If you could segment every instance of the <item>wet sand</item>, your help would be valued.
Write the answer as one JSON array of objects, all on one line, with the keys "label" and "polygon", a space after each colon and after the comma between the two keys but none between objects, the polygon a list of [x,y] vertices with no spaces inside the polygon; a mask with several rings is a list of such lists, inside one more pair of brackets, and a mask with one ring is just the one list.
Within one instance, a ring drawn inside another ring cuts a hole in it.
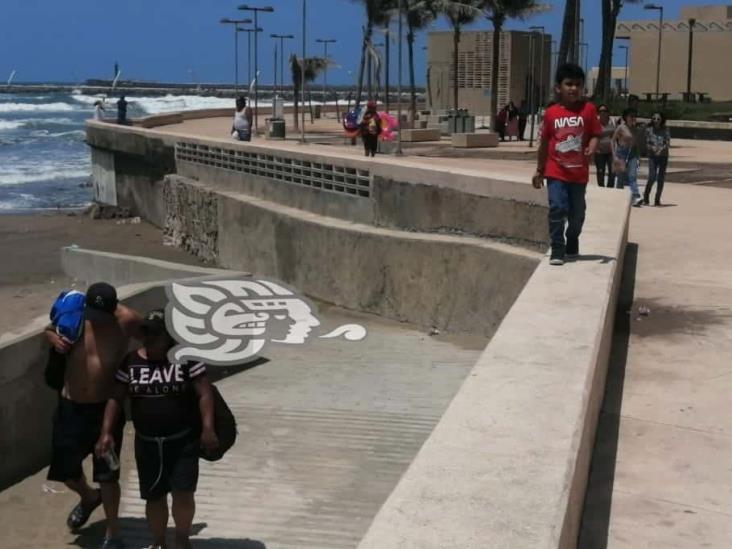
[{"label": "wet sand", "polygon": [[62,247],[75,244],[85,248],[117,253],[137,255],[190,264],[202,264],[202,262],[184,252],[163,244],[163,234],[161,230],[147,223],[130,224],[128,220],[95,220],[82,213],[72,215],[56,212],[48,214],[22,215],[0,215],[0,331],[0,342],[37,317],[48,313],[52,301],[60,291],[71,287],[73,283],[61,270],[59,252]]}]

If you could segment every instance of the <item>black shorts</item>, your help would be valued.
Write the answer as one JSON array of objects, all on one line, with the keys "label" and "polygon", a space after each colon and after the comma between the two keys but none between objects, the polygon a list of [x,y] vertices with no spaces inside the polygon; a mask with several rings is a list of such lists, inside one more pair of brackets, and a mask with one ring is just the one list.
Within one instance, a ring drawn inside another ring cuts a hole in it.
[{"label": "black shorts", "polygon": [[[95,445],[101,433],[106,403],[77,403],[60,397],[53,421],[52,450],[51,464],[47,476],[48,480],[63,482],[70,480],[79,480],[83,474],[82,463],[89,454],[93,454]],[[104,459],[93,457],[93,482],[114,482],[119,480],[120,470],[111,471]],[[125,420],[123,411],[114,430],[115,451],[120,455]]]},{"label": "black shorts", "polygon": [[[139,435],[135,437],[135,455],[139,479],[140,497],[145,500],[157,500],[172,491],[189,492],[196,492],[199,471],[199,462],[200,440],[196,434],[192,434],[183,438],[163,442],[159,445],[156,441],[143,440]],[[162,466],[160,456],[162,452]]]}]

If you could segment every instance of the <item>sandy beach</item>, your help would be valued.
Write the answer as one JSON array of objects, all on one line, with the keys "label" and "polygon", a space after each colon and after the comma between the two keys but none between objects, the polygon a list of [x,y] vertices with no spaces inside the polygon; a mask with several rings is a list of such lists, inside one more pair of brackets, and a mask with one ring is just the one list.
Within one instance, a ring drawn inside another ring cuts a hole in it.
[{"label": "sandy beach", "polygon": [[82,213],[54,213],[47,214],[21,215],[0,215],[0,299],[3,305],[0,315],[0,341],[21,330],[29,322],[39,316],[47,314],[51,303],[61,290],[71,287],[75,283],[61,272],[59,251],[62,247],[74,244],[84,248],[127,254],[137,255],[190,264],[203,264],[199,260],[177,249],[163,245],[163,231],[147,223],[132,224],[127,220],[95,220]]}]

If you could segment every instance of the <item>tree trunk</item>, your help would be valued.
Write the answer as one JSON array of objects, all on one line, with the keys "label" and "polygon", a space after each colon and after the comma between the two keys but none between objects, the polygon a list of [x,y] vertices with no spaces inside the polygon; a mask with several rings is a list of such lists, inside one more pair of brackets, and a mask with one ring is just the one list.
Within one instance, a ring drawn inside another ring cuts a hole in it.
[{"label": "tree trunk", "polygon": [[576,25],[576,13],[578,0],[566,0],[564,15],[563,19],[562,32],[557,66],[567,62],[571,59],[575,59],[576,34],[577,30]]},{"label": "tree trunk", "polygon": [[410,122],[414,122],[416,115],[416,105],[417,101],[416,94],[415,71],[414,60],[414,46],[415,36],[414,29],[410,27],[407,35],[408,51],[409,74],[410,82],[410,93],[411,97],[410,106],[410,113],[409,118]]},{"label": "tree trunk", "polygon": [[295,130],[299,130],[299,91],[298,86],[294,86],[293,94],[294,104],[294,126]]},{"label": "tree trunk", "polygon": [[366,41],[365,28],[364,31],[364,35],[362,43],[362,47],[360,64],[359,71],[358,84],[357,91],[354,108],[357,109],[360,105],[362,99],[363,89],[364,74],[366,57]]},{"label": "tree trunk", "polygon": [[614,43],[615,29],[621,4],[620,0],[602,0],[602,24],[603,28],[602,41],[602,45],[597,82],[595,88],[595,95],[601,97],[607,102],[610,98],[612,63],[612,51]]},{"label": "tree trunk", "polygon": [[367,46],[367,50],[366,50],[368,62],[367,79],[367,88],[368,100],[373,99],[373,65],[372,52],[373,46],[372,42],[373,28],[373,24],[369,21],[367,28],[366,42]]},{"label": "tree trunk", "polygon": [[[308,95],[309,111],[311,120],[311,124],[314,124],[314,114],[312,102],[312,95],[310,91],[310,89],[308,89]],[[324,113],[324,108],[323,111]]]},{"label": "tree trunk", "polygon": [[453,77],[454,78],[453,85],[453,98],[454,110],[457,111],[459,103],[458,104],[459,94],[458,72],[459,54],[459,47],[461,30],[459,26],[455,26],[454,29],[453,38],[454,42]]},{"label": "tree trunk", "polygon": [[500,50],[500,40],[504,19],[500,18],[492,19],[494,29],[493,34],[491,74],[491,99],[490,103],[491,121],[491,125],[494,131],[497,131],[498,100],[499,86]]}]

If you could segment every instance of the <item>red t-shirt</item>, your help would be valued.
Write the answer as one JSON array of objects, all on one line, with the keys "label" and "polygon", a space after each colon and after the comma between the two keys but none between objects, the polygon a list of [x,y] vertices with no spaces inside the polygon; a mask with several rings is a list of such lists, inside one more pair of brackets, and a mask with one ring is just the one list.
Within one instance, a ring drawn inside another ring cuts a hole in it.
[{"label": "red t-shirt", "polygon": [[543,175],[549,179],[555,179],[570,183],[587,184],[589,177],[589,168],[588,159],[584,153],[592,137],[599,137],[602,133],[602,127],[597,116],[596,108],[591,102],[582,101],[575,108],[569,109],[559,104],[552,105],[546,111],[540,136],[548,143],[548,153]]}]

